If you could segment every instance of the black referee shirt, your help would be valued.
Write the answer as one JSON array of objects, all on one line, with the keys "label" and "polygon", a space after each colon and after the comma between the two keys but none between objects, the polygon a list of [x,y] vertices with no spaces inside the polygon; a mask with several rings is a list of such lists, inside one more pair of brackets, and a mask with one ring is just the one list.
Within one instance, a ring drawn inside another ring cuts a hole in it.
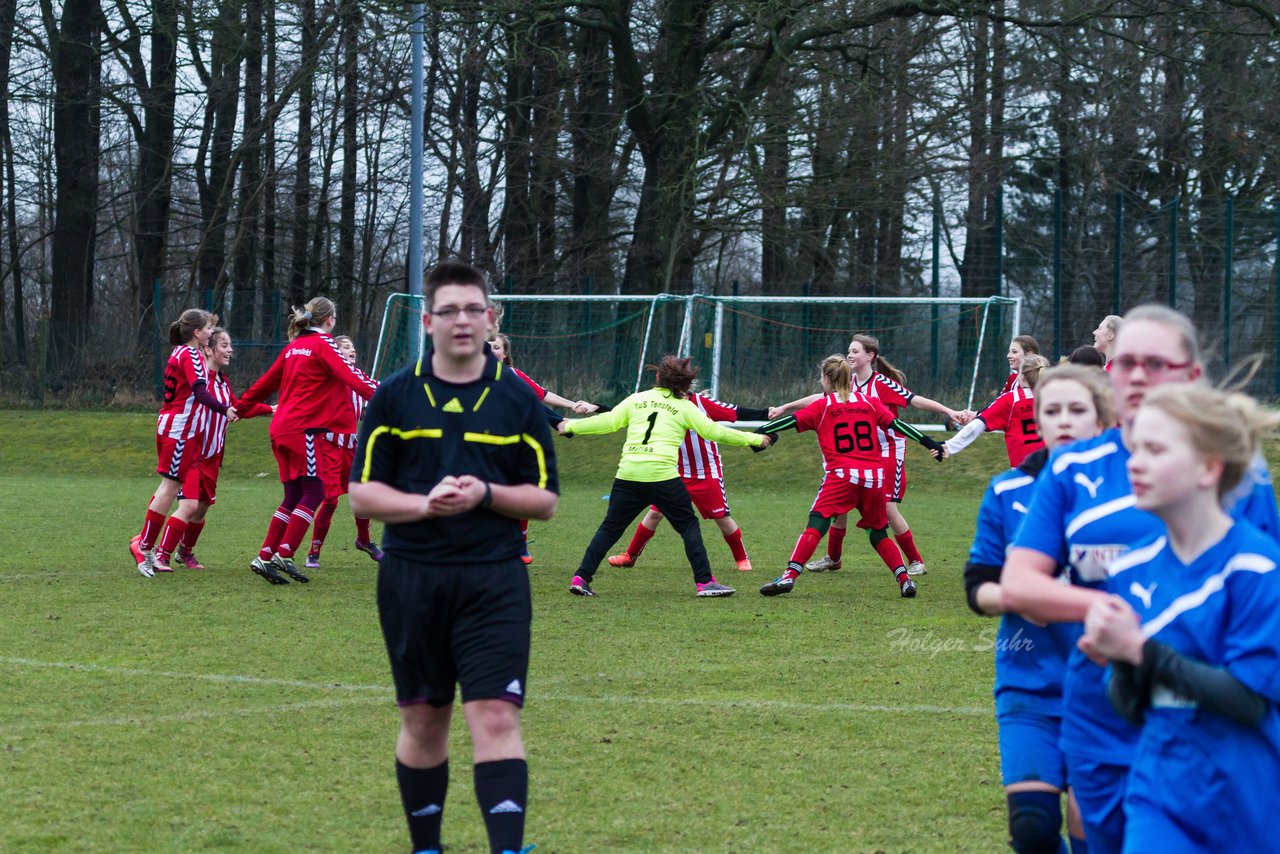
[{"label": "black referee shirt", "polygon": [[[445,381],[432,374],[430,351],[421,362],[398,371],[381,384],[364,413],[351,478],[353,482],[379,481],[402,491],[426,495],[443,477],[468,474],[496,484],[532,484],[559,493],[553,445],[544,410],[528,385],[489,353],[481,379],[463,385]],[[522,552],[523,540],[518,521],[482,507],[454,516],[385,526],[383,549],[397,556],[438,564],[485,563],[515,558]]]}]

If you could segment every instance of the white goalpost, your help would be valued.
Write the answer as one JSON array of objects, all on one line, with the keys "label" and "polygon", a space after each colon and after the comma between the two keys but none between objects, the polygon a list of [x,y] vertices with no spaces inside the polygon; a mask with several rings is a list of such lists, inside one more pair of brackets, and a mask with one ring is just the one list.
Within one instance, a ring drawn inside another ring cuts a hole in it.
[{"label": "white goalpost", "polygon": [[[1020,331],[1022,298],[995,296],[985,298],[746,296],[690,295],[496,294],[492,297],[503,309],[502,332],[510,337],[516,364],[542,384],[565,396],[610,402],[645,387],[645,366],[669,353],[692,358],[703,374],[703,389],[712,396],[741,403],[790,399],[812,389],[814,367],[826,354],[845,351],[852,333],[868,333],[881,339],[882,355],[906,373],[909,387],[933,397],[963,395],[965,409],[1002,384],[1007,373],[1002,344]],[[374,362],[374,374],[380,377],[417,358],[422,298],[400,293],[388,299]]]}]

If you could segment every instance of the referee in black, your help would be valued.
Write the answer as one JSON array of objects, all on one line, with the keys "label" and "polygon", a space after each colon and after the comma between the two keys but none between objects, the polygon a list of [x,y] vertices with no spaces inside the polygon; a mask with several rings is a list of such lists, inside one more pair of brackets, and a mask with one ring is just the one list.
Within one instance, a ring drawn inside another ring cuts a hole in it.
[{"label": "referee in black", "polygon": [[349,490],[353,512],[386,522],[377,591],[378,608],[402,719],[396,747],[396,772],[414,852],[438,852],[448,778],[448,741],[456,684],[461,686],[462,709],[474,743],[474,786],[493,852],[519,852],[522,846],[529,777],[519,723],[529,660],[531,608],[527,569],[520,559],[523,541],[518,519],[550,519],[559,500],[554,450],[544,411],[529,386],[495,359],[485,342],[495,320],[484,273],[467,264],[452,261],[439,264],[426,276],[424,326],[432,344],[424,358],[383,381],[364,414]]}]

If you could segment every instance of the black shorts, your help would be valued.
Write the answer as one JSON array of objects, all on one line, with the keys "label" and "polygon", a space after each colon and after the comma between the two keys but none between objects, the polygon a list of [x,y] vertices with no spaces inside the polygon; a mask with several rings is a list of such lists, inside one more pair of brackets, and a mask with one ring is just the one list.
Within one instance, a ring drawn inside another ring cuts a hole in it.
[{"label": "black shorts", "polygon": [[531,598],[527,570],[518,557],[499,563],[460,565],[427,565],[386,553],[379,567],[377,591],[378,609],[399,705],[426,703],[439,708],[453,703],[456,683],[462,686],[462,701],[501,699],[523,706],[530,651]]}]

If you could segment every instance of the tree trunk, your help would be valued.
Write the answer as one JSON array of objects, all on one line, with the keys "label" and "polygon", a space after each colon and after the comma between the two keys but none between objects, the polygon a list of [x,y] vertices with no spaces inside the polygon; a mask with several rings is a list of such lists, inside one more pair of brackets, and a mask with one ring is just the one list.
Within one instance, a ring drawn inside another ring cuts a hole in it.
[{"label": "tree trunk", "polygon": [[[9,98],[0,98],[0,190],[0,196],[5,214],[5,233],[9,259],[8,270],[13,279],[13,311],[14,329],[12,355],[18,365],[25,364],[25,338],[20,256],[16,231],[16,180],[9,117]],[[0,0],[0,92],[10,93],[10,73],[13,39],[16,17],[16,0]],[[0,265],[0,340],[0,359],[4,354],[5,343],[8,339],[8,321],[5,317],[4,292],[4,266]]]},{"label": "tree trunk", "polygon": [[341,34],[343,77],[342,112],[343,163],[341,189],[339,235],[337,305],[339,320],[354,332],[355,309],[359,287],[355,274],[357,175],[359,102],[358,104],[358,48],[361,20],[359,4],[354,0],[343,0],[341,11],[342,27]]},{"label": "tree trunk", "polygon": [[314,99],[314,78],[318,57],[318,48],[316,34],[316,0],[302,0],[302,43],[301,56],[303,80],[298,92],[297,153],[293,200],[293,232],[289,297],[292,305],[301,306],[306,302],[308,293],[308,259],[311,194],[311,165],[313,142],[312,116]]},{"label": "tree trunk", "polygon": [[[172,196],[172,185],[176,88],[178,15],[177,0],[157,0],[153,5],[153,19],[150,40],[150,79],[145,87],[139,86],[139,96],[143,106],[144,122],[140,144],[135,194],[136,220],[134,240],[134,251],[138,272],[135,299],[140,343],[151,340],[154,334],[155,312],[162,307],[154,305],[155,281],[163,281],[166,270],[166,252]],[[141,65],[142,57],[138,54],[134,60]]]},{"label": "tree trunk", "polygon": [[[615,191],[613,174],[619,121],[618,108],[611,100],[612,90],[608,37],[597,29],[580,27],[575,36],[575,55],[577,64],[573,77],[577,87],[569,109],[573,162],[571,234],[565,249],[565,266],[583,279],[604,282],[611,278],[610,249],[611,232],[609,207]],[[584,9],[584,16],[597,19],[600,13],[594,10]]]},{"label": "tree trunk", "polygon": [[233,140],[236,128],[239,102],[239,72],[241,57],[241,26],[239,0],[222,0],[211,39],[211,52],[207,78],[208,100],[205,116],[206,126],[202,140],[209,138],[207,169],[202,159],[196,164],[202,220],[202,240],[197,262],[199,287],[206,292],[215,292],[225,285],[227,229],[229,211],[234,192],[236,164],[233,155]]},{"label": "tree trunk", "polygon": [[226,321],[234,340],[242,340],[253,336],[254,307],[252,301],[257,282],[258,250],[264,186],[263,177],[263,128],[262,111],[263,87],[263,0],[246,0],[244,33],[243,138],[241,145],[240,175],[235,234],[232,285],[236,290],[235,309]]},{"label": "tree trunk", "polygon": [[64,0],[60,30],[49,35],[55,93],[53,110],[54,128],[54,157],[57,181],[51,255],[51,304],[48,346],[48,366],[52,377],[66,376],[80,367],[88,341],[94,297],[93,279],[99,181],[100,49],[102,15],[97,0]]}]

